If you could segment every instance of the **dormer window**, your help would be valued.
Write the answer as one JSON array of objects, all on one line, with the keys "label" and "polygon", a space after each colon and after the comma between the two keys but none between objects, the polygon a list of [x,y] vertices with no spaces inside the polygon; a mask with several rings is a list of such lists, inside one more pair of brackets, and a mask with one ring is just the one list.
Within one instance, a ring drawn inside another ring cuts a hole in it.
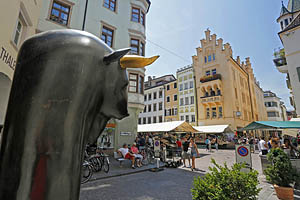
[{"label": "dormer window", "polygon": [[283,21],[280,22],[281,27],[282,31],[284,29],[283,25]]},{"label": "dormer window", "polygon": [[208,57],[208,62],[211,62],[212,60],[212,58],[210,54]]},{"label": "dormer window", "polygon": [[285,26],[287,26],[289,22],[288,23],[288,19],[285,19],[284,22],[285,22]]}]

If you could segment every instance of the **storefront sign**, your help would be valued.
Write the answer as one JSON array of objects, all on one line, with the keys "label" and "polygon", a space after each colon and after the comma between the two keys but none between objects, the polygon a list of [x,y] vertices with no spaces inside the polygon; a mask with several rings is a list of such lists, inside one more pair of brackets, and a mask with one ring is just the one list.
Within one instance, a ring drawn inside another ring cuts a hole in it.
[{"label": "storefront sign", "polygon": [[16,58],[15,60],[3,46],[0,51],[0,60],[6,64],[12,69],[14,70],[16,65]]}]

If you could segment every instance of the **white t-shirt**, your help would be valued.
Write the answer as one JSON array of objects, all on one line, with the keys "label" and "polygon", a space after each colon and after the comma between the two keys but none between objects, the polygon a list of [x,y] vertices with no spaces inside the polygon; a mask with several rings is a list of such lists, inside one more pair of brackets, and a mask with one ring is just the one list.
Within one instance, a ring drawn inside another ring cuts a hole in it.
[{"label": "white t-shirt", "polygon": [[260,150],[262,151],[263,150],[267,150],[267,149],[264,145],[267,143],[263,140],[260,140],[259,142],[259,146],[258,144]]},{"label": "white t-shirt", "polygon": [[128,148],[121,148],[118,150],[122,153],[123,157],[125,157],[129,150]]}]

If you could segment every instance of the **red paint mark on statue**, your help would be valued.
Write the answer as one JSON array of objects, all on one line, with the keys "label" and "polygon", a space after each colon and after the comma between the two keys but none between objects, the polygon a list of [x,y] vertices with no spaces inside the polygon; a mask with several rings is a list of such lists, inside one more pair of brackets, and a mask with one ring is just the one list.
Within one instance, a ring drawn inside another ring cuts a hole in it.
[{"label": "red paint mark on statue", "polygon": [[36,168],[33,180],[34,180],[30,197],[31,200],[44,200],[45,195],[46,183],[47,161],[47,157],[44,155],[41,156]]}]

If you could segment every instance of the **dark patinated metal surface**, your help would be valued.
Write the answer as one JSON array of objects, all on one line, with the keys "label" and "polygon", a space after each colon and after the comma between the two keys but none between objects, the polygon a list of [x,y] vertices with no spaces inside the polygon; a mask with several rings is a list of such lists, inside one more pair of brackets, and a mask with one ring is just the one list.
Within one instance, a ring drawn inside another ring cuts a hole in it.
[{"label": "dark patinated metal surface", "polygon": [[[85,32],[70,30],[62,30],[58,31],[51,31],[40,34],[25,41],[19,52],[2,136],[0,158],[0,200],[75,200],[79,198],[81,165],[83,158],[83,148],[87,142],[94,142],[104,128],[110,118],[122,119],[128,115],[127,108],[127,92],[126,88],[128,81],[125,69],[120,68],[118,60],[130,50],[128,49],[115,52],[96,37]],[[107,55],[113,53],[117,54],[111,57],[103,64],[103,58]]]}]

